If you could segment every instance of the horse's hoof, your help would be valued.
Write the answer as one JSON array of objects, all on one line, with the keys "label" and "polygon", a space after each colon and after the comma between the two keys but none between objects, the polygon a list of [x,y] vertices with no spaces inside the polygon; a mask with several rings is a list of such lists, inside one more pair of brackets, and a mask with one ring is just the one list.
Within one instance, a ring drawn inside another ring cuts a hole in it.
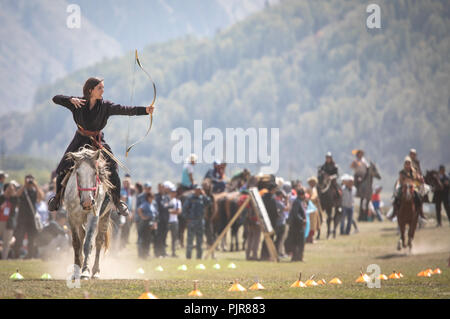
[{"label": "horse's hoof", "polygon": [[398,242],[397,249],[399,252],[401,249],[401,244],[402,243]]},{"label": "horse's hoof", "polygon": [[83,280],[89,280],[91,276],[89,270],[84,270],[86,271],[83,271],[80,278]]},{"label": "horse's hoof", "polygon": [[98,279],[100,278],[100,276],[99,272],[96,272],[96,273],[92,275],[92,279],[95,279],[93,280]]}]

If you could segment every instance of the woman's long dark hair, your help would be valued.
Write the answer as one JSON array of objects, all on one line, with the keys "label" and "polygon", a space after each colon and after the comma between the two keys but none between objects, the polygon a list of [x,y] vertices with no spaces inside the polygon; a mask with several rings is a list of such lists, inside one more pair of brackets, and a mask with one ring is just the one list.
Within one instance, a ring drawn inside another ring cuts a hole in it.
[{"label": "woman's long dark hair", "polygon": [[85,83],[83,87],[83,98],[87,100],[89,100],[90,96],[90,91],[96,87],[99,83],[104,81],[104,80],[97,77],[90,77]]}]

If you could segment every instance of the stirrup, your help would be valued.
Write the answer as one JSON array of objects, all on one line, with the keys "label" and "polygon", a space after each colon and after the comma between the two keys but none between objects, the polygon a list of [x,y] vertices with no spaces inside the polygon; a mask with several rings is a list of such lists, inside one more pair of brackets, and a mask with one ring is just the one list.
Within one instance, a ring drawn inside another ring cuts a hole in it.
[{"label": "stirrup", "polygon": [[51,211],[55,211],[59,210],[60,206],[60,199],[58,195],[54,195],[56,196],[51,197],[48,202],[48,210]]},{"label": "stirrup", "polygon": [[122,201],[121,200],[117,208],[118,210],[118,214],[127,217],[129,215],[129,211],[128,207],[126,203]]}]

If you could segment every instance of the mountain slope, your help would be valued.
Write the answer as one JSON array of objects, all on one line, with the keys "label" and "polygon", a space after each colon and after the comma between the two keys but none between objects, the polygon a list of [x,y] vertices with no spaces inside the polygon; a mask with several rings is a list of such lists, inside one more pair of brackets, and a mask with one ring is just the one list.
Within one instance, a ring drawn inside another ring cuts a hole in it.
[{"label": "mountain slope", "polygon": [[[225,134],[226,128],[279,128],[280,174],[287,178],[304,178],[316,172],[316,167],[324,161],[324,154],[330,150],[341,168],[341,174],[350,171],[351,149],[362,147],[370,159],[378,164],[383,176],[382,184],[390,188],[410,147],[417,148],[424,169],[450,163],[450,132],[448,128],[450,64],[449,8],[445,1],[415,2],[408,1],[380,2],[382,10],[382,30],[368,30],[365,25],[367,15],[364,5],[357,5],[352,1],[283,1],[280,5],[271,7],[238,23],[234,26],[219,33],[212,39],[187,38],[147,47],[140,52],[143,65],[152,75],[158,87],[157,107],[152,130],[147,139],[133,150],[127,162],[135,177],[157,179],[178,178],[181,167],[170,158],[175,142],[170,139],[172,132],[179,126],[193,131],[194,120],[202,120],[203,129],[216,128]],[[26,119],[26,130],[17,129],[18,139],[6,141],[9,151],[60,157],[76,129],[69,113],[60,107],[51,105],[51,97],[56,94],[79,95],[83,81],[92,74],[105,77],[105,97],[122,104],[129,104],[133,73],[130,69],[131,52],[125,56],[77,72],[51,86],[42,87],[37,94],[37,108]],[[111,119],[105,131],[106,138],[117,155],[123,159],[128,122],[131,126],[129,140],[134,141],[143,135],[148,124],[148,118],[130,118],[117,117]],[[151,101],[152,93],[149,81],[142,73],[136,72],[133,104],[144,105]],[[259,165],[235,165],[249,167],[256,173]],[[198,172],[203,172],[209,164],[199,165]]]}]

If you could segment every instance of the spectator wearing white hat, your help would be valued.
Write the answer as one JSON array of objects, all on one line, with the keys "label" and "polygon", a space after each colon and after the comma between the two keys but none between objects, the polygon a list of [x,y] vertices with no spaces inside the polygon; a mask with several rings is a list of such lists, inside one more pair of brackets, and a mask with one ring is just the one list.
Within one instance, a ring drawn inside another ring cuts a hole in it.
[{"label": "spectator wearing white hat", "polygon": [[[353,219],[353,213],[354,197],[356,194],[356,189],[353,185],[354,181],[353,177],[346,174],[342,177],[342,181],[344,185],[342,192],[342,209],[343,215],[341,221],[340,231],[341,235],[349,235],[350,233],[352,223]],[[347,221],[347,225],[345,225],[345,221]]]},{"label": "spectator wearing white hat", "polygon": [[184,190],[189,190],[193,188],[194,182],[194,176],[193,178],[194,171],[194,167],[196,163],[198,157],[194,154],[190,154],[186,160],[186,162],[183,167],[182,175],[181,186]]}]

